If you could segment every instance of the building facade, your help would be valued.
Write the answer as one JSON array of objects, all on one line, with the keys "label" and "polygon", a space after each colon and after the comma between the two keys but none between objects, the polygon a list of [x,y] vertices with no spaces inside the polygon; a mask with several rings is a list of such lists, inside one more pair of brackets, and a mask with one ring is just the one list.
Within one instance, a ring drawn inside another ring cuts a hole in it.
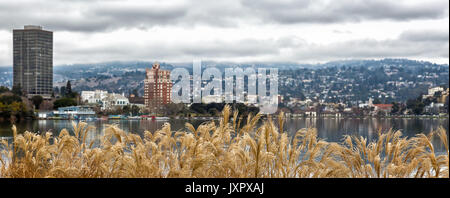
[{"label": "building facade", "polygon": [[129,105],[129,101],[127,97],[124,96],[124,94],[120,94],[110,93],[112,94],[107,94],[106,99],[105,97],[102,101],[102,110],[111,110],[117,108],[122,108],[125,106]]},{"label": "building facade", "polygon": [[441,93],[444,92],[444,88],[442,87],[433,87],[428,89],[428,94],[425,95],[425,94],[422,96],[424,100],[425,99],[431,97],[432,97],[436,94],[434,93],[441,92]]},{"label": "building facade", "polygon": [[99,105],[101,106],[101,110],[113,110],[117,108],[122,108],[125,106],[130,105],[130,100],[126,97],[125,97],[124,93],[120,94],[114,93],[108,93],[107,91],[101,90],[96,90],[94,91],[82,91],[81,94],[81,99],[84,104],[91,105]]},{"label": "building facade", "polygon": [[53,91],[53,32],[44,30],[39,26],[33,26],[29,25],[24,27],[24,29],[17,29],[13,30],[13,85],[17,87],[20,86],[24,94],[29,97],[36,95],[40,95],[46,98],[50,98]]},{"label": "building facade", "polygon": [[104,99],[108,96],[108,92],[106,91],[100,90],[97,90],[93,91],[82,91],[81,94],[81,99],[83,103],[92,104],[101,104]]},{"label": "building facade", "polygon": [[145,88],[144,94],[145,106],[154,112],[160,109],[162,105],[170,103],[171,97],[172,83],[170,79],[170,70],[160,70],[160,63],[154,63],[151,69],[146,69],[146,78],[144,81],[144,90]]}]

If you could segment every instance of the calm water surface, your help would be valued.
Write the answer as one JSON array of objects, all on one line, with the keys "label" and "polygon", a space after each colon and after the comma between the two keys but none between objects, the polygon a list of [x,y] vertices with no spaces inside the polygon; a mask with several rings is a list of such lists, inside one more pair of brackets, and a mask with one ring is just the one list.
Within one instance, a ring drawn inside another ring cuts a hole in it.
[{"label": "calm water surface", "polygon": [[[431,131],[443,126],[448,135],[449,124],[449,119],[443,119],[404,118],[317,118],[301,118],[299,119],[287,119],[285,123],[285,129],[289,134],[293,134],[298,130],[302,128],[308,128],[313,127],[318,129],[318,136],[323,139],[330,142],[341,142],[344,135],[356,135],[365,137],[370,141],[376,139],[379,130],[385,132],[390,129],[397,130],[401,130],[404,136],[411,137],[419,133],[423,133],[427,134]],[[95,131],[90,133],[88,139],[95,139],[99,137],[103,134],[103,130],[110,124],[115,124],[125,131],[135,133],[141,135],[147,130],[153,132],[161,128],[165,122],[169,122],[173,131],[181,130],[186,132],[185,124],[187,121],[196,127],[207,120],[197,120],[171,119],[166,121],[138,120],[113,120],[103,121],[99,120],[93,121],[87,121],[88,125],[95,126]],[[65,128],[72,132],[71,120],[34,120],[32,121],[24,121],[16,124],[20,134],[25,131],[42,132],[51,131],[54,135],[58,135],[60,130]],[[4,122],[0,124],[0,139],[11,139],[12,135],[11,124]],[[445,148],[436,136],[433,142],[436,151],[441,152],[445,152]],[[214,122],[218,123],[218,119]]]}]

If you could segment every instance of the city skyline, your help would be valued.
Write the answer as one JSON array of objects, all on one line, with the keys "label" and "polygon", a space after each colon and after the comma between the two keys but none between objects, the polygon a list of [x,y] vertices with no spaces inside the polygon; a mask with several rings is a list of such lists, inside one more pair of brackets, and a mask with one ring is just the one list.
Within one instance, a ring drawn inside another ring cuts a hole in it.
[{"label": "city skyline", "polygon": [[402,58],[428,61],[440,64],[449,64],[449,33],[448,26],[449,18],[448,1],[443,0],[423,1],[395,1],[377,0],[355,1],[346,0],[338,1],[276,1],[266,0],[257,2],[237,0],[220,2],[178,0],[174,2],[148,1],[44,1],[21,0],[12,2],[0,2],[0,16],[4,19],[0,23],[0,66],[12,66],[12,30],[27,25],[40,25],[55,33],[54,40],[54,65],[119,61],[189,62],[196,58],[215,61],[246,62],[275,62],[320,63],[337,60],[362,59]]}]

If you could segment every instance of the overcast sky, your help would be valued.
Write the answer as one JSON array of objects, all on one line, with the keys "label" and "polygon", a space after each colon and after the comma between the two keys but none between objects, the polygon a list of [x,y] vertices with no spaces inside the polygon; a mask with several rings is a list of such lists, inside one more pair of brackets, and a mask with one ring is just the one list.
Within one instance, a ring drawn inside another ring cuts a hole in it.
[{"label": "overcast sky", "polygon": [[313,63],[350,59],[407,58],[449,64],[449,0],[443,0],[306,0],[225,0],[221,1],[203,0],[132,0],[128,1],[114,0],[105,1],[93,0],[0,0],[0,66],[12,66],[12,29],[19,29],[28,24],[41,25],[44,29],[54,31],[54,64],[91,63],[107,61],[128,61],[132,60],[170,62],[189,62],[196,58],[206,60],[244,62],[263,61]]}]

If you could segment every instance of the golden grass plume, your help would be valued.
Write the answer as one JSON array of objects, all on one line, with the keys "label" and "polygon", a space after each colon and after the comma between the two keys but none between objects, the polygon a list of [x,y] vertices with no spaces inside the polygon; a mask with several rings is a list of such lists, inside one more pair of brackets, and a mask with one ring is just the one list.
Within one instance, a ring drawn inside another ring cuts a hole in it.
[{"label": "golden grass plume", "polygon": [[[449,178],[449,160],[447,132],[441,128],[427,135],[421,134],[411,138],[402,137],[401,131],[389,131],[380,135],[376,141],[368,142],[366,138],[346,136],[342,143],[330,143],[318,138],[316,129],[301,129],[291,137],[283,131],[284,114],[278,115],[278,129],[270,117],[265,121],[261,121],[262,114],[249,115],[245,121],[237,112],[231,113],[231,109],[228,105],[223,109],[222,118],[217,125],[214,121],[201,124],[197,128],[186,122],[187,132],[173,132],[168,122],[159,130],[153,133],[146,131],[143,136],[125,132],[114,125],[107,127],[98,143],[88,142],[86,138],[93,128],[82,122],[73,125],[74,136],[64,129],[55,137],[49,132],[41,135],[27,132],[19,134],[13,125],[13,139],[11,143],[5,140],[1,141],[0,168],[0,178],[59,178],[63,177],[84,178],[102,178],[141,177],[164,178],[172,177],[193,178],[211,177],[230,178],[258,178],[262,177],[275,178],[366,178],[440,177]],[[437,135],[447,150],[446,154],[436,156],[431,139]],[[258,128],[258,122],[263,122]]]}]

